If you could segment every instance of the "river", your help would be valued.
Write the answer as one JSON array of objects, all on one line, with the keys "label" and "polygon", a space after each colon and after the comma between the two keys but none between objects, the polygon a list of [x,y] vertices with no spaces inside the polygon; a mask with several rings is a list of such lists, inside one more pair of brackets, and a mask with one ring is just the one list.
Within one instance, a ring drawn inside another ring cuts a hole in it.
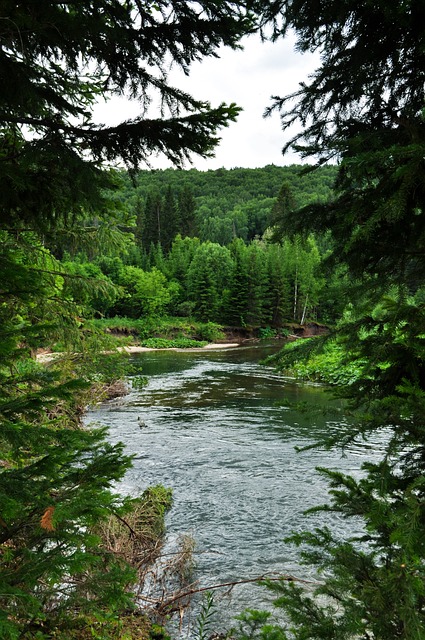
[{"label": "river", "polygon": [[[191,534],[196,542],[196,578],[202,586],[254,577],[269,572],[293,574],[306,579],[315,577],[309,568],[299,566],[295,548],[282,541],[292,532],[325,523],[325,514],[303,517],[304,510],[327,500],[327,485],[314,469],[318,466],[338,468],[357,476],[363,461],[376,455],[373,446],[366,451],[363,446],[353,445],[344,453],[317,449],[297,453],[294,447],[306,445],[341,427],[338,419],[326,417],[321,409],[333,402],[320,386],[297,383],[281,376],[274,369],[259,364],[260,359],[277,348],[273,345],[262,347],[237,347],[226,350],[194,352],[158,351],[139,354],[133,360],[150,381],[146,387],[118,400],[100,405],[89,413],[88,420],[109,426],[111,442],[124,442],[127,452],[135,455],[133,468],[120,485],[120,490],[138,496],[147,486],[161,484],[174,489],[174,505],[167,517],[168,544],[170,548],[180,533]],[[224,624],[245,607],[262,608],[270,598],[263,588],[251,584],[233,589],[231,601],[225,599],[217,604],[218,618]],[[331,527],[344,535],[347,524],[333,514]],[[300,407],[310,407],[311,411],[300,411]],[[147,425],[140,429],[139,418]]]}]

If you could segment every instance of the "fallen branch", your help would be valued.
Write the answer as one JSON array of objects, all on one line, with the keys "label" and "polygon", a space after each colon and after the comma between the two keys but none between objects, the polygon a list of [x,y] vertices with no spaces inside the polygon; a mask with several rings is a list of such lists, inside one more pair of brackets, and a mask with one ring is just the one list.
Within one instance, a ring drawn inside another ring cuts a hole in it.
[{"label": "fallen branch", "polygon": [[[195,594],[227,587],[231,590],[236,586],[246,584],[260,582],[263,580],[276,581],[282,581],[299,582],[305,584],[319,585],[320,583],[314,581],[302,579],[291,575],[280,575],[276,577],[271,577],[267,574],[263,574],[262,576],[258,576],[254,578],[248,578],[236,581],[226,582],[204,587],[200,587],[184,591],[183,593],[179,593],[162,604],[158,602],[156,606],[161,606],[161,608],[170,607],[176,602],[182,599],[195,595]],[[142,600],[148,600],[141,595],[138,598]]]}]

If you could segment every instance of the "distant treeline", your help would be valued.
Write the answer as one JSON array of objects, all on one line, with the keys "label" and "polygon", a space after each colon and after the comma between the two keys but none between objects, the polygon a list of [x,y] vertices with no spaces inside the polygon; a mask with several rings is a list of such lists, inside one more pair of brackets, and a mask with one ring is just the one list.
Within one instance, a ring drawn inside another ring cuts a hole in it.
[{"label": "distant treeline", "polygon": [[[103,242],[96,249],[88,243],[73,250],[71,244],[63,244],[57,254],[66,270],[78,279],[65,282],[64,295],[81,306],[83,316],[143,318],[172,315],[239,326],[281,326],[286,322],[305,322],[307,318],[332,323],[342,312],[344,273],[330,271],[323,260],[333,250],[328,234],[289,237],[280,223],[288,210],[295,210],[314,201],[326,201],[333,197],[332,185],[336,174],[336,166],[322,167],[313,171],[301,166],[278,167],[271,165],[260,169],[239,169],[202,172],[194,169],[184,170],[140,171],[133,182],[125,172],[120,175],[121,187],[113,194],[118,205],[116,229],[102,223],[101,217],[91,223]],[[91,277],[106,286],[87,291],[81,284],[83,277]],[[84,235],[89,239],[90,225]]]},{"label": "distant treeline", "polygon": [[126,208],[133,212],[137,221],[137,243],[147,251],[151,244],[159,244],[167,252],[178,232],[182,237],[197,237],[202,241],[209,241],[228,246],[236,237],[248,242],[262,236],[271,223],[273,207],[282,185],[286,184],[291,192],[294,208],[299,208],[314,202],[324,202],[331,198],[336,172],[336,166],[321,166],[310,172],[308,167],[297,165],[282,167],[270,165],[262,168],[250,169],[241,168],[212,170],[204,172],[195,169],[183,170],[168,169],[138,172],[134,185],[127,175],[123,175],[123,186],[119,196]]}]

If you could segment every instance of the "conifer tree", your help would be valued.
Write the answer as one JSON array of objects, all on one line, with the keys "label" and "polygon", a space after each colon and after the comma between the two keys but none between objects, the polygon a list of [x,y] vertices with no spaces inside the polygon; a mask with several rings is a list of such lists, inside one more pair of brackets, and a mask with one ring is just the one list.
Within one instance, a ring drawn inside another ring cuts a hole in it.
[{"label": "conifer tree", "polygon": [[189,184],[185,184],[178,193],[177,203],[179,224],[178,231],[182,237],[194,237],[196,234],[196,219],[195,215],[196,209],[196,203],[194,197],[193,190]]},{"label": "conifer tree", "polygon": [[225,304],[226,306],[224,310],[226,321],[235,326],[245,326],[247,323],[247,315],[249,303],[248,264],[248,254],[246,244],[240,239],[235,239],[229,247],[232,256],[233,264],[232,274],[229,283],[228,295]]},{"label": "conifer tree", "polygon": [[[212,106],[168,84],[167,69],[171,61],[186,71],[192,62],[212,53],[221,45],[236,46],[241,36],[253,27],[244,2],[144,2],[117,0],[59,3],[53,0],[13,2],[2,2],[0,21],[0,156],[1,285],[0,290],[0,558],[0,636],[6,640],[97,635],[96,625],[101,625],[102,638],[114,637],[134,604],[135,573],[119,557],[106,551],[97,532],[97,524],[111,516],[122,517],[130,504],[111,489],[131,464],[120,445],[110,446],[103,431],[81,429],[80,417],[88,396],[81,395],[91,382],[88,366],[93,356],[84,360],[85,370],[68,378],[59,366],[41,368],[31,357],[38,347],[46,345],[46,335],[80,339],[78,308],[61,300],[63,276],[44,245],[60,233],[77,233],[82,221],[93,220],[93,234],[106,236],[116,206],[109,194],[114,185],[111,172],[103,171],[103,163],[119,161],[132,168],[148,161],[150,154],[160,152],[177,165],[195,154],[206,157],[212,154],[219,129],[234,119],[239,111],[235,105]],[[94,102],[116,95],[131,97],[140,104],[140,113],[132,120],[106,127],[93,121]],[[148,111],[149,105],[156,98],[162,106],[159,116]]]},{"label": "conifer tree", "polygon": [[223,301],[226,297],[226,291],[232,270],[232,262],[229,250],[215,243],[205,242],[200,245],[195,254],[189,268],[187,276],[188,288],[190,298],[195,303],[194,314],[200,321],[219,321]]},{"label": "conifer tree", "polygon": [[423,296],[425,269],[423,246],[425,237],[424,136],[423,88],[425,79],[424,10],[422,2],[338,2],[314,3],[303,0],[271,2],[268,17],[276,38],[294,28],[300,51],[319,51],[322,59],[317,69],[293,96],[276,99],[274,107],[281,111],[284,129],[298,120],[304,126],[285,147],[296,146],[306,157],[314,156],[322,162],[334,157],[338,159],[337,197],[329,204],[306,206],[302,211],[290,212],[280,221],[286,234],[329,230],[334,241],[333,261],[346,266],[352,282],[362,287],[346,291],[353,304],[336,334],[347,348],[347,360],[360,359],[365,365],[356,382],[341,391],[353,412],[352,424],[337,435],[332,443],[342,444],[377,432],[382,445],[382,461],[363,465],[363,478],[354,478],[335,471],[320,470],[330,481],[330,504],[322,508],[343,518],[363,521],[363,534],[340,541],[330,527],[295,535],[292,539],[302,547],[302,558],[321,572],[320,585],[312,595],[293,583],[269,584],[278,594],[277,604],[283,607],[288,618],[287,638],[422,640],[425,627],[425,552],[423,530],[425,521],[424,462],[425,369],[423,336],[424,316]]},{"label": "conifer tree", "polygon": [[161,245],[165,253],[168,253],[171,247],[172,243],[180,228],[179,212],[177,206],[176,198],[172,187],[168,185],[163,198],[162,213],[162,222]]},{"label": "conifer tree", "polygon": [[163,272],[165,271],[165,261],[163,249],[161,243],[151,243],[148,256],[149,268],[153,268],[154,267]]},{"label": "conifer tree", "polygon": [[139,194],[137,194],[135,206],[136,223],[136,227],[134,233],[136,243],[139,248],[143,247],[143,236],[145,223],[144,218],[144,211],[145,209],[143,200]]},{"label": "conifer tree", "polygon": [[282,229],[282,225],[281,224],[295,208],[295,199],[289,182],[285,180],[282,185],[270,213],[269,220],[269,225],[273,230],[275,239],[278,239]]},{"label": "conifer tree", "polygon": [[288,299],[290,291],[288,279],[284,267],[284,261],[283,250],[281,246],[277,244],[272,244],[267,247],[267,272],[268,276],[267,283],[267,293],[265,297],[265,304],[267,317],[267,321],[273,325],[278,327],[282,325],[285,320],[289,320],[291,316],[285,315],[285,311],[288,307]]},{"label": "conifer tree", "polygon": [[[77,214],[81,207],[98,210],[102,203],[101,188],[107,177],[99,171],[99,162],[120,158],[130,167],[147,161],[151,153],[160,152],[178,165],[192,153],[209,156],[217,142],[217,131],[237,116],[238,109],[233,105],[214,108],[168,84],[166,70],[170,60],[186,71],[191,62],[213,53],[220,44],[236,47],[239,37],[252,28],[244,3],[226,2],[216,4],[201,2],[196,9],[188,3],[159,1],[155,5],[116,0],[63,4],[48,0],[39,4],[28,0],[20,3],[7,2],[2,6],[0,75],[4,89],[0,106],[0,119],[2,123],[2,164],[5,168],[0,175],[1,192],[7,195],[8,225],[23,222],[49,228],[55,212],[62,210],[68,215]],[[140,102],[140,115],[115,126],[104,126],[94,123],[92,114],[94,101],[114,95],[127,95]],[[160,98],[163,110],[159,117],[148,115],[147,109],[152,98]]]},{"label": "conifer tree", "polygon": [[170,252],[167,257],[167,262],[165,268],[167,275],[172,279],[176,280],[183,288],[187,295],[187,285],[186,281],[188,272],[190,265],[199,246],[200,242],[198,238],[183,238],[179,233],[174,241]]},{"label": "conifer tree", "polygon": [[142,245],[147,251],[151,245],[161,244],[163,212],[163,200],[158,190],[153,190],[148,193],[146,198],[143,215],[142,229],[141,234]]},{"label": "conifer tree", "polygon": [[[121,447],[108,444],[101,430],[85,431],[79,428],[80,403],[84,402],[82,393],[90,383],[90,372],[88,366],[82,379],[66,379],[57,367],[41,368],[30,356],[49,337],[77,337],[76,308],[62,302],[63,277],[59,275],[58,265],[33,234],[23,233],[17,239],[7,232],[1,232],[2,250],[0,258],[2,277],[0,316],[1,323],[0,382],[1,457],[0,488],[1,521],[0,536],[0,636],[5,639],[21,637],[45,637],[75,623],[75,617],[81,620],[97,611],[100,618],[108,608],[112,612],[131,606],[131,597],[128,590],[135,579],[133,572],[104,550],[92,530],[93,524],[109,514],[123,515],[127,501],[111,492],[111,484],[121,477],[130,464]],[[108,580],[107,575],[114,576],[114,585]]]},{"label": "conifer tree", "polygon": [[262,326],[265,316],[265,311],[267,292],[267,275],[266,260],[264,246],[260,246],[258,242],[252,241],[247,248],[247,264],[248,286],[248,304],[246,312],[246,320],[248,325],[255,326]]}]

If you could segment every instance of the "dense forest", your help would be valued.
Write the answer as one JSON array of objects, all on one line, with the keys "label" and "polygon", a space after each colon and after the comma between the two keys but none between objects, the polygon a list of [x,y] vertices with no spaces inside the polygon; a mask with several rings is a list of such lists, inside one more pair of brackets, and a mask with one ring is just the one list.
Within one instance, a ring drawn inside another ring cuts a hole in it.
[{"label": "dense forest", "polygon": [[236,237],[247,241],[262,237],[267,228],[272,224],[272,211],[275,200],[283,184],[287,181],[293,196],[293,205],[297,208],[315,201],[325,201],[330,198],[336,173],[333,166],[319,168],[315,173],[305,173],[302,166],[280,167],[271,165],[263,168],[254,169],[212,170],[203,173],[194,169],[182,172],[173,170],[142,172],[138,174],[136,188],[126,193],[126,204],[130,203],[136,213],[141,242],[147,250],[150,244],[159,242],[166,250],[177,231],[183,236],[197,236],[202,241],[216,242],[223,245],[228,244]]},{"label": "dense forest", "polygon": [[81,290],[80,283],[68,279],[63,296],[84,307],[83,315],[101,317],[123,316],[133,318],[166,315],[192,317],[196,320],[238,327],[280,327],[286,322],[304,323],[307,318],[332,323],[340,314],[343,304],[340,290],[342,278],[328,272],[325,296],[325,268],[322,263],[330,249],[330,240],[323,235],[317,237],[273,238],[287,201],[295,208],[312,200],[326,201],[332,199],[332,183],[337,169],[331,166],[311,172],[308,167],[270,167],[262,169],[242,169],[201,172],[194,170],[139,172],[134,186],[126,175],[120,174],[122,187],[113,196],[121,202],[127,226],[132,219],[134,227],[125,226],[121,244],[116,248],[112,245],[107,253],[78,250],[74,243],[72,253],[61,248],[61,268],[70,275],[91,277],[109,284],[109,295],[102,297],[94,292],[91,298]]},{"label": "dense forest", "polygon": [[[82,3],[24,2],[2,4],[0,26],[1,119],[0,136],[0,636],[6,640],[100,638],[164,638],[157,607],[141,608],[137,596],[159,555],[164,537],[164,515],[172,504],[171,488],[153,487],[138,497],[122,496],[115,488],[132,464],[121,444],[112,445],[104,428],[84,428],[82,417],[89,403],[114,393],[124,383],[143,386],[116,345],[110,327],[136,327],[140,337],[158,336],[170,315],[175,326],[192,327],[202,340],[210,340],[224,324],[268,330],[313,319],[328,324],[328,334],[284,348],[274,362],[280,370],[318,371],[328,367],[349,420],[318,446],[342,448],[350,441],[368,450],[371,437],[381,439],[382,459],[365,464],[356,476],[319,468],[329,485],[328,503],[319,508],[362,527],[363,534],[342,539],[331,527],[296,533],[286,542],[300,547],[300,558],[319,579],[309,588],[295,577],[263,582],[284,612],[283,622],[273,626],[253,602],[231,637],[270,640],[423,640],[425,623],[425,387],[424,150],[425,14],[420,1],[375,2],[283,0],[275,2],[212,2],[92,0]],[[221,46],[235,48],[253,31],[274,42],[290,32],[295,34],[298,51],[320,53],[316,69],[292,96],[275,96],[266,111],[279,113],[284,132],[296,131],[286,145],[314,165],[314,172],[299,166],[209,172],[181,171],[185,161],[211,157],[222,130],[236,119],[241,109],[235,104],[212,106],[168,84],[170,63],[187,72],[194,61],[216,54]],[[139,105],[139,115],[116,126],[101,126],[92,119],[97,100],[125,94]],[[176,168],[164,171],[139,171],[159,152]],[[198,622],[198,640],[215,631],[207,625],[212,601],[209,595]],[[170,581],[181,585],[187,549],[181,547]],[[43,364],[37,356],[48,347],[61,354]],[[154,102],[161,106],[155,117],[148,110]],[[114,162],[127,170],[110,169]],[[171,613],[164,608],[161,622]]]}]

